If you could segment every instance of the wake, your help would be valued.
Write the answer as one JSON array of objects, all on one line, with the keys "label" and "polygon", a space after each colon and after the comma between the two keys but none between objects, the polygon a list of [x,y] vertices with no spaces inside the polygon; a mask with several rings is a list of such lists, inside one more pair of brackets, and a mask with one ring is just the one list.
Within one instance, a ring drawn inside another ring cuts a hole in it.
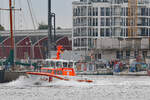
[{"label": "wake", "polygon": [[70,87],[81,87],[86,86],[84,87],[88,86],[92,86],[93,84],[94,83],[81,82],[73,81],[75,80],[67,81],[55,79],[51,82],[41,80],[38,78],[34,79],[29,77],[29,78],[25,76],[20,76],[18,79],[11,82],[5,84],[5,86],[12,87],[47,87],[60,86],[65,87],[63,86]]}]

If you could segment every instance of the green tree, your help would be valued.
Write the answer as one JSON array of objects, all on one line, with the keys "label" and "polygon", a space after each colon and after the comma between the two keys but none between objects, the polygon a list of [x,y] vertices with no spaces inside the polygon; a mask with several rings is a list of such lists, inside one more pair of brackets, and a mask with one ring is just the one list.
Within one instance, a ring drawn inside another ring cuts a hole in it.
[{"label": "green tree", "polygon": [[39,23],[38,30],[43,30],[48,29],[48,25],[40,24]]},{"label": "green tree", "polygon": [[0,31],[4,31],[5,29],[0,23]]},{"label": "green tree", "polygon": [[61,29],[62,29],[62,28],[58,26],[57,28],[58,30]]}]

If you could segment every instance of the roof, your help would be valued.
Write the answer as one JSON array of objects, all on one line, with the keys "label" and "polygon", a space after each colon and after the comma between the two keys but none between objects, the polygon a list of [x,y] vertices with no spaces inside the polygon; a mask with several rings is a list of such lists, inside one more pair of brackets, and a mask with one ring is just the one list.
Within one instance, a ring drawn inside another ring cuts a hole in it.
[{"label": "roof", "polygon": [[44,61],[48,61],[61,62],[76,62],[72,60],[67,60],[59,59],[47,59]]},{"label": "roof", "polygon": [[[44,36],[42,35],[47,36],[48,34],[48,30],[15,30],[14,32],[14,36],[36,36],[34,35],[38,36],[42,36],[40,35]],[[71,28],[67,28],[65,29],[56,29],[56,34],[59,35],[72,35],[72,29]],[[8,30],[4,31],[0,31],[0,35],[3,36],[10,36],[10,31]],[[53,34],[53,31],[52,32]]]}]

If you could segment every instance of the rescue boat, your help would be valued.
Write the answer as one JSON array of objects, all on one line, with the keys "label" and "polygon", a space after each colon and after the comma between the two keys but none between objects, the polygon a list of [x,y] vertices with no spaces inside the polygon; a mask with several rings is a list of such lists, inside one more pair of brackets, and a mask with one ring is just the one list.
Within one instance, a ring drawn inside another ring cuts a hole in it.
[{"label": "rescue boat", "polygon": [[80,82],[87,82],[89,83],[94,81],[90,80],[89,80],[85,78],[77,77],[75,71],[75,61],[71,60],[66,60],[60,59],[60,54],[62,51],[62,46],[58,46],[57,49],[57,57],[52,59],[46,59],[45,61],[46,65],[41,68],[40,72],[27,72],[26,71],[27,75],[34,76],[36,76],[40,77],[41,80],[48,81],[50,82],[54,80],[52,79],[57,79],[61,80],[68,81],[74,80]]}]

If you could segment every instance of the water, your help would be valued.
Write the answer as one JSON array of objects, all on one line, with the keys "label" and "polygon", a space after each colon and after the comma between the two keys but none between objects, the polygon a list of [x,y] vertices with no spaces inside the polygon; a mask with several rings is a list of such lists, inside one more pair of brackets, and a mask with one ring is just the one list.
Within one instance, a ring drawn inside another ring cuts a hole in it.
[{"label": "water", "polygon": [[146,76],[135,77],[114,76],[87,76],[91,79],[95,81],[92,83],[79,83],[75,81],[64,81],[58,80],[51,83],[44,82],[36,80],[32,81],[34,80],[21,76],[23,77],[21,77],[15,81],[8,83],[0,84],[0,100],[150,100],[150,77]]}]

